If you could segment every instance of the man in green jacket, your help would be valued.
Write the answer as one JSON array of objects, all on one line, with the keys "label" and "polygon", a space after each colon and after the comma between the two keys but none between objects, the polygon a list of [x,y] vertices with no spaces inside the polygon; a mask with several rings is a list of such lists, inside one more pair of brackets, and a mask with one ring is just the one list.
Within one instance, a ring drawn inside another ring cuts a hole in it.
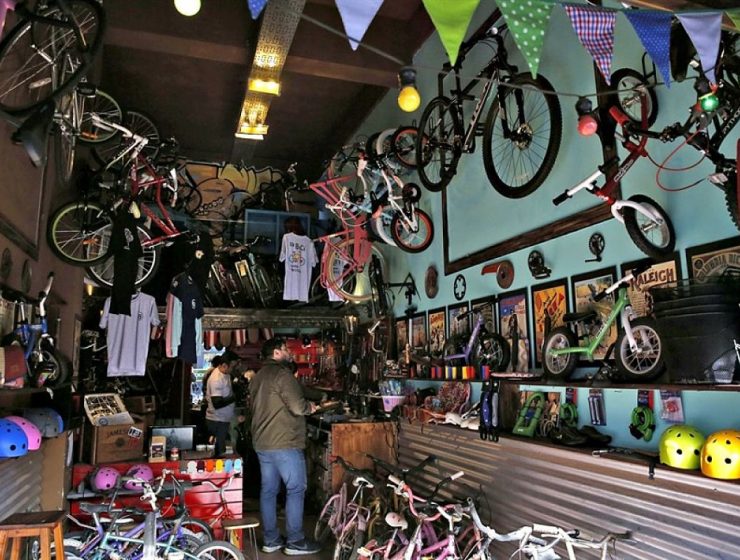
[{"label": "man in green jacket", "polygon": [[[317,407],[305,399],[301,385],[294,376],[291,368],[292,356],[282,339],[274,338],[264,343],[262,351],[266,361],[250,383],[250,393],[252,405],[252,432],[253,444],[260,463],[261,479],[260,505],[264,535],[263,552],[270,553],[282,549],[285,555],[313,554],[319,552],[320,546],[306,538],[303,531],[304,496],[307,484],[306,466],[304,453],[306,436],[305,416],[313,412]],[[277,497],[282,480],[286,487],[286,543],[282,541],[277,525]]]}]

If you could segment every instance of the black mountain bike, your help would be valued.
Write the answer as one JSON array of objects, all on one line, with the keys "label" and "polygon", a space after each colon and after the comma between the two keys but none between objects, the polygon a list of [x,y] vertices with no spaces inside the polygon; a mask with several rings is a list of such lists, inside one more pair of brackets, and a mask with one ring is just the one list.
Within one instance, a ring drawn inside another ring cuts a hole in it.
[{"label": "black mountain bike", "polygon": [[[422,113],[416,143],[417,168],[421,181],[427,189],[437,192],[445,188],[456,173],[461,154],[475,151],[475,137],[483,136],[483,158],[486,172],[494,189],[507,198],[519,198],[529,195],[543,183],[551,170],[559,150],[562,131],[562,115],[557,97],[543,92],[554,92],[553,86],[541,75],[535,78],[528,73],[519,73],[517,67],[509,63],[502,33],[506,28],[499,10],[495,10],[479,30],[461,45],[457,63],[453,66],[446,64],[438,78],[439,96],[431,100]],[[460,74],[465,56],[478,44],[485,44],[494,49],[494,56],[476,76],[463,86]],[[452,71],[456,86],[450,92],[451,98],[444,95],[443,80]],[[465,101],[477,101],[468,125],[464,127],[465,116],[463,105]],[[497,84],[498,88],[484,123],[480,122],[486,102]],[[480,94],[477,98],[470,93],[482,80],[486,81]]]}]

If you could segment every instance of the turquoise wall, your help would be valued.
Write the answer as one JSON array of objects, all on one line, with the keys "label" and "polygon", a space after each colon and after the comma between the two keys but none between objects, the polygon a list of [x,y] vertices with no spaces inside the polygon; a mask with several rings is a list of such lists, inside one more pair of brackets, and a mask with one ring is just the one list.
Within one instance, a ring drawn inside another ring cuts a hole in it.
[{"label": "turquoise wall", "polygon": [[[563,140],[556,165],[544,185],[526,199],[507,200],[492,189],[485,174],[480,151],[462,157],[458,173],[447,188],[450,226],[450,255],[453,260],[471,252],[574,213],[599,201],[584,191],[560,207],[552,206],[552,198],[591,174],[602,161],[599,139],[579,137],[576,130],[575,97],[560,97],[563,118]],[[622,182],[624,196],[642,192],[659,202],[670,215],[677,234],[677,249],[681,255],[682,277],[687,277],[685,248],[738,234],[724,206],[724,194],[706,181],[687,191],[671,193],[660,190],[655,181],[656,166],[642,158]],[[645,256],[632,244],[623,226],[613,219],[597,225],[509,255],[516,271],[511,291],[536,285],[527,268],[527,258],[532,248],[540,250],[552,272],[548,282],[640,258]],[[390,281],[401,282],[411,271],[422,294],[414,300],[419,312],[455,303],[451,288],[455,275],[443,276],[441,195],[424,191],[421,207],[432,215],[436,228],[435,241],[426,252],[413,256],[389,247],[384,251],[389,263]],[[563,9],[556,6],[548,28],[540,69],[558,91],[586,94],[595,92],[592,60],[580,44]],[[447,57],[435,32],[414,57],[423,104],[415,114],[405,114],[396,106],[396,91],[390,91],[356,133],[366,135],[420,118],[425,103],[436,95],[436,73]],[[682,396],[687,420],[706,432],[725,427],[740,427],[740,393],[684,391]],[[604,429],[620,445],[654,448],[658,439],[644,445],[631,437],[626,427],[636,400],[636,390],[608,389],[605,394],[608,424]],[[658,87],[659,113],[654,129],[685,119],[689,106],[696,100],[691,81]],[[613,70],[624,67],[641,68],[642,49],[639,40],[624,16],[618,16]],[[482,263],[462,271],[467,280],[467,301],[499,292],[494,275],[480,275]],[[708,160],[689,173],[663,173],[662,180],[670,188],[683,186],[714,171]],[[605,236],[607,246],[601,263],[586,263],[588,237],[597,230]],[[430,301],[423,292],[424,273],[431,263],[440,271],[439,294]],[[699,153],[686,146],[668,165],[679,168],[699,160]],[[677,145],[650,141],[647,147],[654,160],[661,162]],[[478,46],[479,57],[471,53],[463,73],[471,76],[491,51]],[[490,0],[482,0],[473,20],[471,31],[496,7]],[[587,389],[579,389],[578,399],[581,418],[588,419]],[[523,70],[526,66],[509,39],[511,57]],[[402,315],[407,303],[400,295],[396,300],[396,316]],[[736,136],[725,141],[726,153],[733,153]],[[476,383],[473,398],[477,398],[480,383]],[[659,394],[655,391],[655,403],[659,403]],[[530,317],[529,332],[534,332]]]}]

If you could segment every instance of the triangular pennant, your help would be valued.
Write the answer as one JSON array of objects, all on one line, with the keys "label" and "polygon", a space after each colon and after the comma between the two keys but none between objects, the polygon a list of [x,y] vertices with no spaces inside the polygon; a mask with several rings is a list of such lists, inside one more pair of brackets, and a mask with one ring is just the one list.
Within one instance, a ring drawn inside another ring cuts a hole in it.
[{"label": "triangular pennant", "polygon": [[614,30],[616,18],[616,12],[612,10],[578,5],[564,5],[565,8],[580,42],[592,57],[607,83],[611,84],[611,67],[614,44]]},{"label": "triangular pennant", "polygon": [[352,49],[356,50],[365,33],[382,5],[383,0],[336,0],[336,5],[339,11],[341,18]]},{"label": "triangular pennant", "polygon": [[736,8],[738,9],[728,10],[725,12],[734,24],[735,28],[740,29],[740,8]]},{"label": "triangular pennant", "polygon": [[545,36],[545,32],[554,4],[543,0],[532,0],[525,2],[518,0],[498,0],[497,4],[505,18],[508,26],[518,47],[524,56],[532,74],[536,78]]},{"label": "triangular pennant", "polygon": [[716,82],[714,67],[716,63],[719,50],[721,32],[722,12],[707,12],[703,13],[690,13],[676,14],[682,25],[691,39],[698,54],[705,75],[712,83]]},{"label": "triangular pennant", "polygon": [[646,10],[626,10],[624,13],[632,25],[643,46],[659,70],[667,86],[670,87],[670,34],[672,14],[667,12],[662,12]]},{"label": "triangular pennant", "polygon": [[19,0],[0,0],[0,36],[4,28],[7,11],[11,10],[15,10],[15,7]]},{"label": "triangular pennant", "polygon": [[425,7],[439,35],[451,63],[455,65],[458,55],[460,46],[466,33],[473,14],[481,0],[422,0]]},{"label": "triangular pennant", "polygon": [[253,19],[257,19],[261,13],[265,6],[268,0],[248,0],[248,5],[252,18]]}]

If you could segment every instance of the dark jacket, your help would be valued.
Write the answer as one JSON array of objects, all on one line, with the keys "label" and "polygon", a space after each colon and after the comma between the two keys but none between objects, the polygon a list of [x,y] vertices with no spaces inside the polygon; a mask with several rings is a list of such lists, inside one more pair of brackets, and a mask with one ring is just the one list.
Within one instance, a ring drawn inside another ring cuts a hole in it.
[{"label": "dark jacket", "polygon": [[251,425],[254,450],[259,451],[282,449],[305,449],[306,430],[305,415],[310,413],[310,404],[305,400],[301,384],[294,377],[292,371],[282,364],[269,358],[250,383],[250,392],[252,407],[252,420]]}]

